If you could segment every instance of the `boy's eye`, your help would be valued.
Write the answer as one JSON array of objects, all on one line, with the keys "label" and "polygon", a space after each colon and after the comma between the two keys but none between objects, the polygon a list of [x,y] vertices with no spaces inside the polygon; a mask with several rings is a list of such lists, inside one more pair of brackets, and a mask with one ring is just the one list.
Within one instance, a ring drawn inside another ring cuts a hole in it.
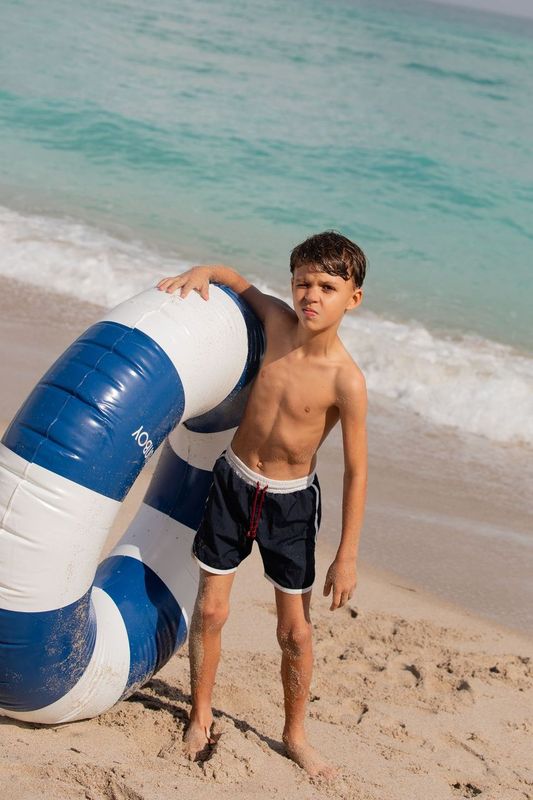
[{"label": "boy's eye", "polygon": [[324,285],[323,288],[323,290],[327,292],[334,291],[334,287],[330,285]]}]

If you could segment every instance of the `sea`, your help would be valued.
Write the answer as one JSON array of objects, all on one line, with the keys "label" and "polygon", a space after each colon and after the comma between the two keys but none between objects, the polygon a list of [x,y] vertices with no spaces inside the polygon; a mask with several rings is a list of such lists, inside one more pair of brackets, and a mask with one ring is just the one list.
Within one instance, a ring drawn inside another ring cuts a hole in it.
[{"label": "sea", "polygon": [[415,0],[116,0],[2,0],[0,14],[0,274],[109,307],[194,263],[229,263],[274,295],[289,298],[289,254],[295,245],[313,233],[332,228],[356,240],[369,258],[363,305],[343,322],[342,339],[365,373],[370,391],[433,424],[507,445],[533,447],[533,21]]}]

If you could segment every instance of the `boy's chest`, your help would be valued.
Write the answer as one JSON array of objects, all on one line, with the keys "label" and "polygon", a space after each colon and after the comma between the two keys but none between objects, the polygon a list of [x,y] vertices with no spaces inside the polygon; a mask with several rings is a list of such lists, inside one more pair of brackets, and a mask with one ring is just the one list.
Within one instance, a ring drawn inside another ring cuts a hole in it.
[{"label": "boy's chest", "polygon": [[307,364],[300,364],[282,358],[263,363],[255,382],[254,391],[257,400],[265,405],[279,410],[297,418],[311,418],[317,416],[322,416],[335,402],[335,397],[332,388],[332,371]]}]

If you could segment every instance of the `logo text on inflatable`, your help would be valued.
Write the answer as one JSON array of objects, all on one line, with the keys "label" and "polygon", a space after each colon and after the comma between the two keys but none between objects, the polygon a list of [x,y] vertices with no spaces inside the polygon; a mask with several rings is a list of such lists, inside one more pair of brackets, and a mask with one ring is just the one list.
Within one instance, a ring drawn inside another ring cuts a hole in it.
[{"label": "logo text on inflatable", "polygon": [[149,437],[148,431],[143,430],[142,424],[138,429],[132,433],[132,437],[134,437],[138,445],[142,448],[145,459],[150,458],[153,454],[154,450],[152,441]]}]

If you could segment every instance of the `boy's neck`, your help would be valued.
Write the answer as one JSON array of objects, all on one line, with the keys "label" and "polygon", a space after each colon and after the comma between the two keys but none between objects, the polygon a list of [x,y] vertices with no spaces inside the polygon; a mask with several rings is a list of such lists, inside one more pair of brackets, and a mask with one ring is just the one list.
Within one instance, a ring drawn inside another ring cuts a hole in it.
[{"label": "boy's neck", "polygon": [[327,357],[336,347],[338,340],[338,325],[316,333],[311,332],[298,325],[295,338],[295,346],[301,349],[305,355],[312,356],[320,356]]}]

